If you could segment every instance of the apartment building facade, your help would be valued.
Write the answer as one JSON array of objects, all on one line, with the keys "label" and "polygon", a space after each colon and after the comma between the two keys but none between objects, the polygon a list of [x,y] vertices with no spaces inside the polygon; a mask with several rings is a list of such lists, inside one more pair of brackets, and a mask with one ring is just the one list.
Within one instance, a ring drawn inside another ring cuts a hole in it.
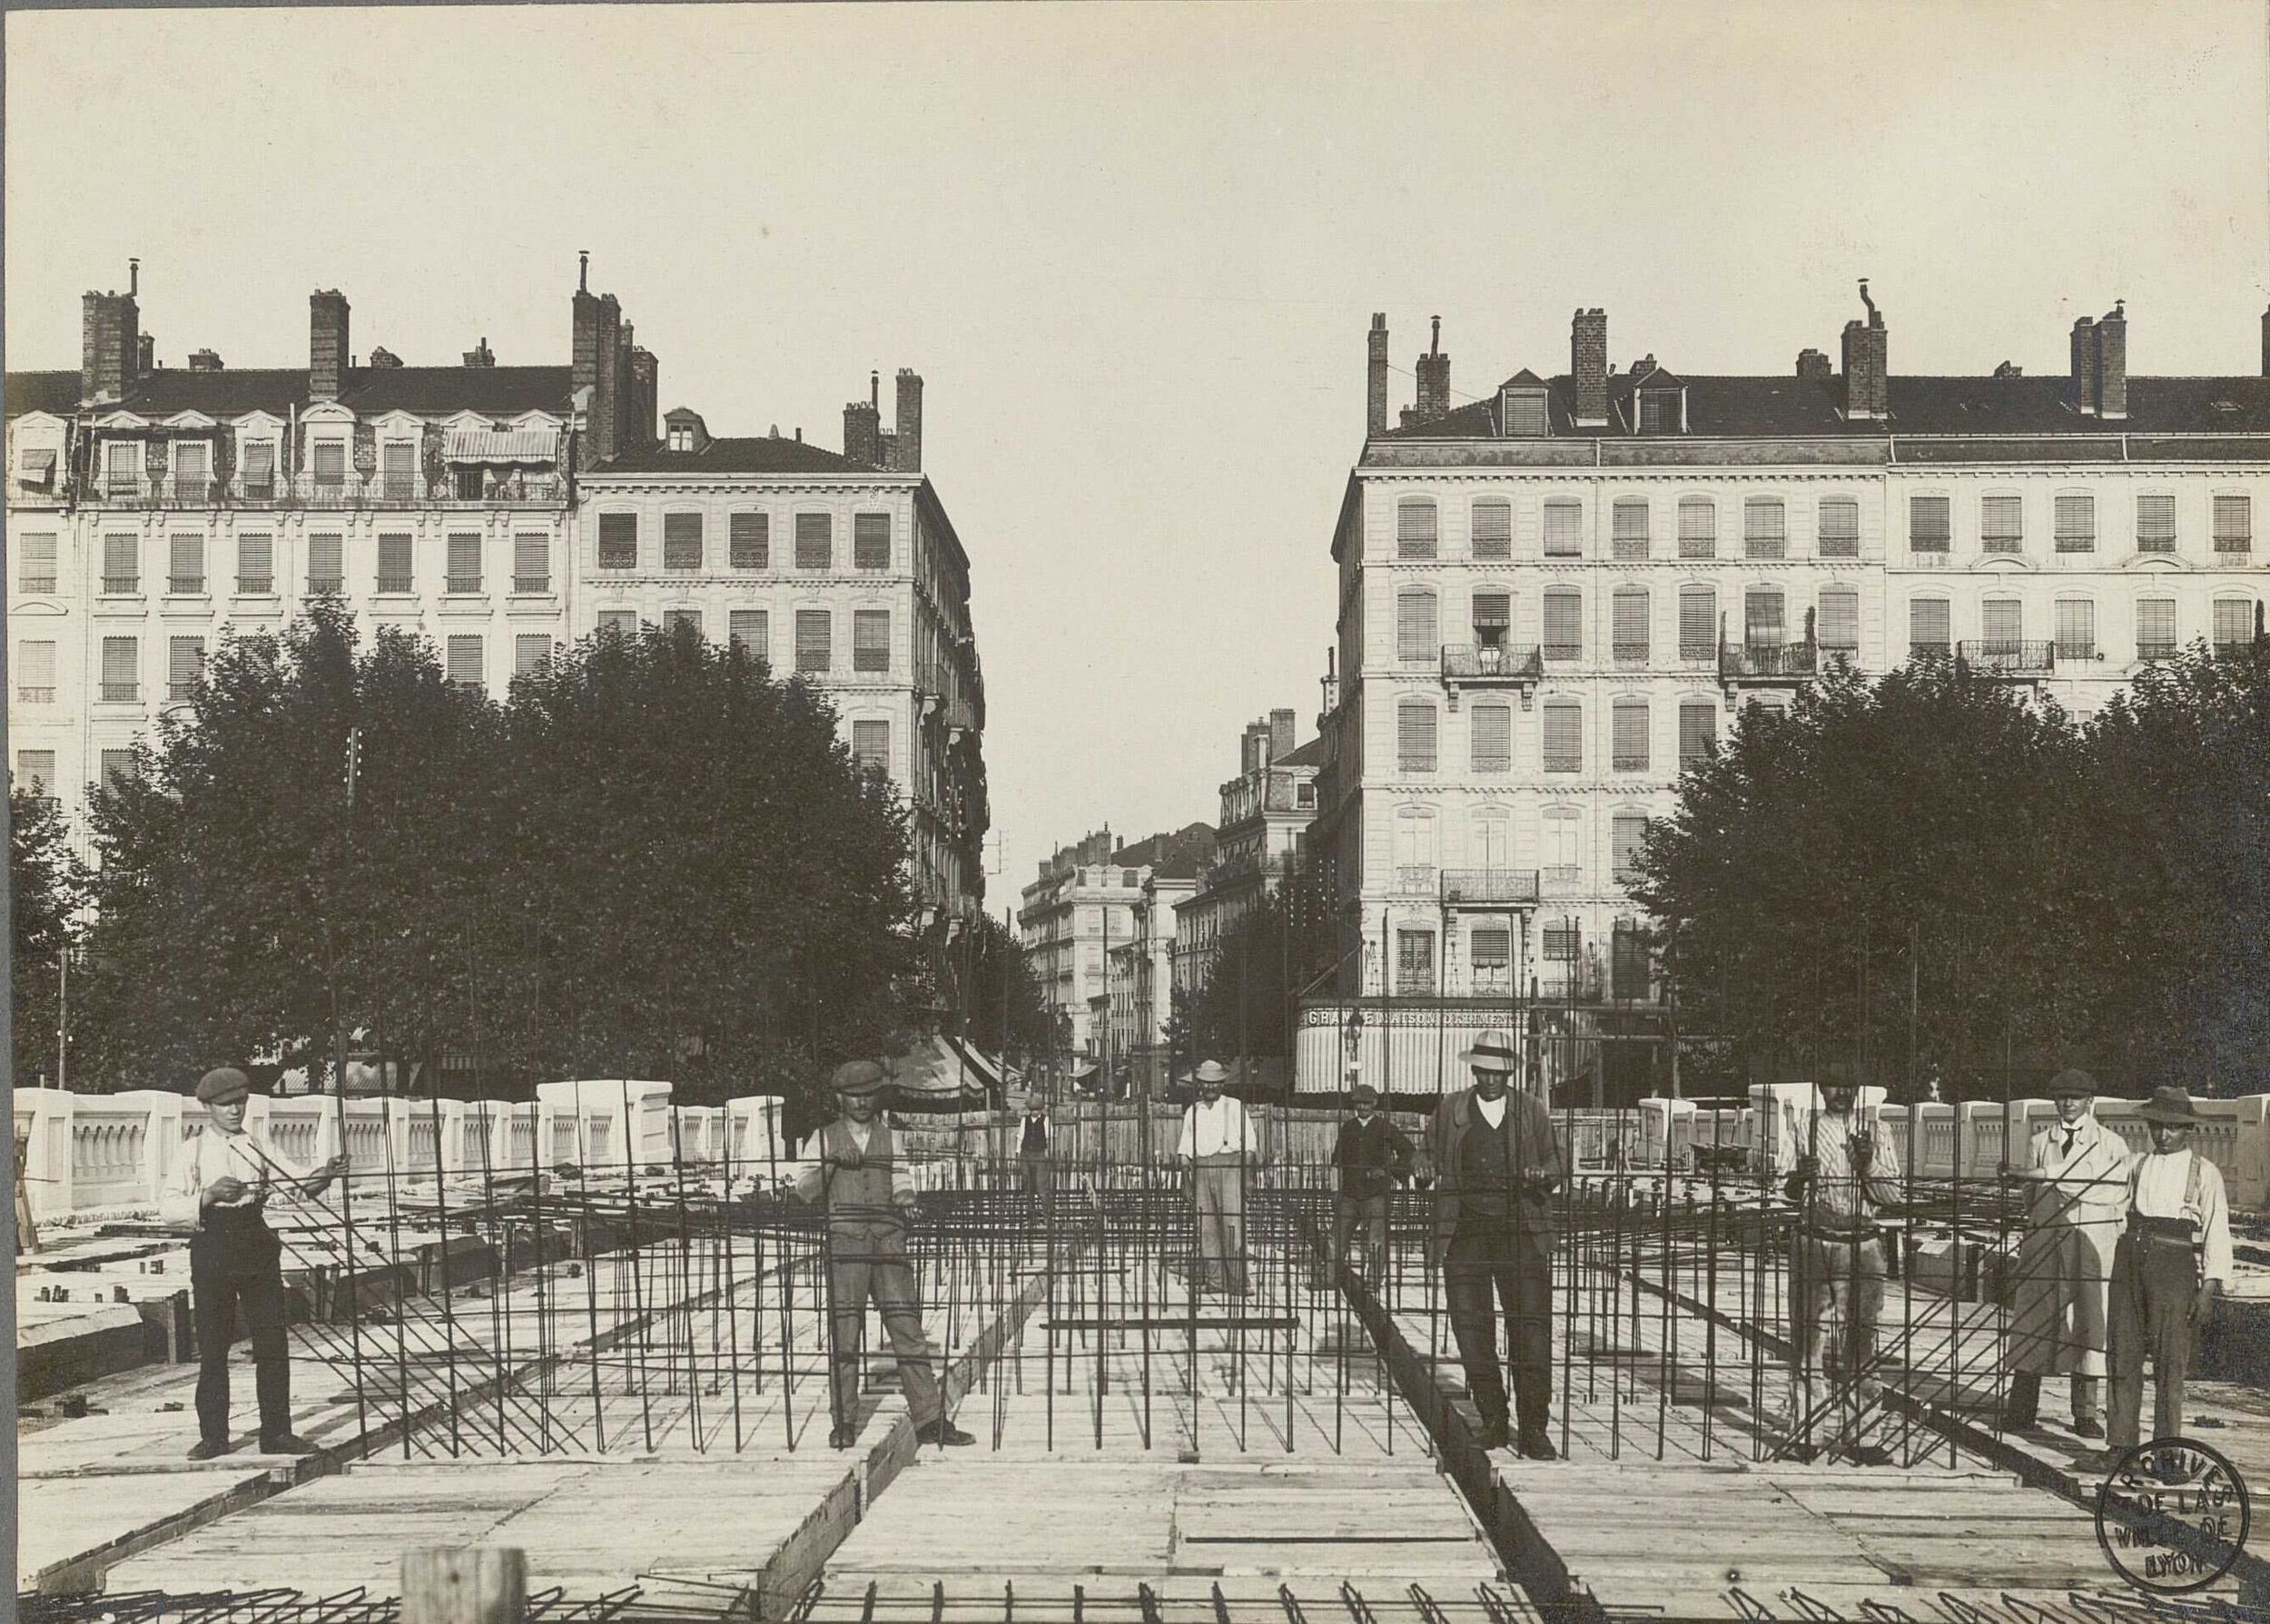
[{"label": "apartment building facade", "polygon": [[[1213,849],[1213,829],[1201,822],[1130,843],[1118,843],[1108,826],[1061,848],[1040,863],[1035,880],[1024,888],[1018,920],[1021,943],[1057,1028],[1060,1051],[1116,1067],[1134,1047],[1138,976],[1151,977],[1149,1013],[1141,1026],[1162,1040],[1171,1005],[1159,991],[1172,985],[1172,902],[1186,895]],[[1151,883],[1155,871],[1168,877],[1164,901]],[[1125,956],[1128,946],[1140,940],[1147,945],[1135,960]],[[1114,1032],[1115,995],[1122,1021]]]},{"label": "apartment building facade", "polygon": [[1561,1001],[1646,1004],[1659,993],[1627,882],[1646,821],[1672,811],[1679,774],[1724,737],[1742,705],[1779,706],[1832,661],[1880,674],[1915,657],[1961,658],[1974,670],[2092,713],[2148,664],[2197,640],[2229,648],[2255,635],[2270,576],[2255,527],[2270,502],[2270,314],[2263,318],[2263,374],[2209,378],[2130,376],[2125,308],[2075,324],[2068,375],[1898,376],[1889,369],[1889,323],[1861,286],[1865,312],[1846,323],[1838,362],[1810,348],[1783,376],[1683,377],[1650,357],[1611,369],[1604,312],[1576,312],[1566,373],[1515,372],[1483,400],[1453,407],[1439,334],[1417,365],[1417,402],[1388,425],[1385,317],[1370,331],[1367,438],[1332,540],[1340,602],[1318,828],[1348,924],[1366,944],[1341,989],[1497,1006],[1527,989]]},{"label": "apartment building facade", "polygon": [[1303,837],[1317,812],[1317,775],[1325,756],[1321,737],[1296,745],[1297,714],[1290,708],[1280,708],[1246,726],[1239,740],[1239,773],[1220,785],[1215,854],[1200,873],[1193,891],[1175,909],[1173,972],[1177,997],[1192,997],[1211,975],[1223,934],[1281,884],[1288,871],[1298,863]]}]

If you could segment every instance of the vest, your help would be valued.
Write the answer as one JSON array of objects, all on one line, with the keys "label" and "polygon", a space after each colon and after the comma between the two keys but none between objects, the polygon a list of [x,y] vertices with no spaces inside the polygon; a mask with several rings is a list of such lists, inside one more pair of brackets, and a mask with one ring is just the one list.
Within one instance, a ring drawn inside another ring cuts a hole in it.
[{"label": "vest", "polygon": [[[904,1221],[893,1203],[892,1152],[895,1147],[895,1133],[879,1117],[872,1127],[869,1145],[859,1167],[831,1166],[825,1170],[824,1196],[832,1235],[871,1242],[903,1237]],[[844,1155],[858,1148],[844,1120],[839,1118],[824,1128],[824,1150]]]}]

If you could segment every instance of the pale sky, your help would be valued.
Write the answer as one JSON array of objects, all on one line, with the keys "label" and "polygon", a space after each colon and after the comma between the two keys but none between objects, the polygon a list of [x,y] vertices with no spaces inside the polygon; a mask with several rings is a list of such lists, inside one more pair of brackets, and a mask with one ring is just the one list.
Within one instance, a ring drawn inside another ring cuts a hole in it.
[{"label": "pale sky", "polygon": [[1894,371],[2063,370],[2070,321],[2127,299],[2135,372],[2253,372],[2270,277],[2265,9],[2257,3],[1620,5],[1616,5],[643,6],[11,15],[6,20],[6,364],[75,367],[81,291],[124,284],[127,257],[142,257],[142,322],[170,366],[211,345],[232,366],[305,366],[308,291],[337,285],[351,300],[354,347],[447,364],[485,333],[501,363],[565,362],[577,248],[660,359],[662,406],[690,405],[720,434],[792,430],[840,448],[842,404],[905,364],[926,377],[925,466],[969,550],[990,714],[984,746],[1007,870],[988,883],[996,917],[1051,847],[1106,822],[1127,838],[1214,815],[1242,723],[1288,704],[1311,736],[1335,600],[1329,536],[1363,428],[1365,327],[1387,311],[1399,408],[1436,313],[1461,399],[1520,369],[1565,371],[1570,310],[1604,305],[1616,365],[1649,351],[1683,371],[1781,373],[1806,344],[1833,352],[1862,274],[1888,316]]}]

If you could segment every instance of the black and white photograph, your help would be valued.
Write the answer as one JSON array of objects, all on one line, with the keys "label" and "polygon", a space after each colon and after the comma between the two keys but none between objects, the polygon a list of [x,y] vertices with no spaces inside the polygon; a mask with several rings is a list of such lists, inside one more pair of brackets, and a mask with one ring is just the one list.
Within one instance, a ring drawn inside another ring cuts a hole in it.
[{"label": "black and white photograph", "polygon": [[5,408],[15,1619],[70,1624],[2270,1624],[2270,0],[1942,0],[216,4],[44,0],[0,14],[0,407]]}]

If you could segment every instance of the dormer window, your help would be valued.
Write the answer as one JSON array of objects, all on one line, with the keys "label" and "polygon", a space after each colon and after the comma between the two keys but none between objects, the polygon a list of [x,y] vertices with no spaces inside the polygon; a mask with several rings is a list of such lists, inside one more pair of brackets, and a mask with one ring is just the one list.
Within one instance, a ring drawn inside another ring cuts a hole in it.
[{"label": "dormer window", "polygon": [[1639,429],[1642,434],[1675,434],[1684,430],[1684,412],[1683,391],[1679,389],[1643,389],[1638,391],[1639,408]]},{"label": "dormer window", "polygon": [[343,440],[317,441],[311,448],[311,462],[314,485],[329,487],[341,486],[345,483],[346,448]]},{"label": "dormer window", "polygon": [[668,449],[674,452],[692,452],[695,448],[695,434],[691,424],[673,424],[668,430]]},{"label": "dormer window", "polygon": [[1532,372],[1525,369],[1500,386],[1500,419],[1503,435],[1509,438],[1543,437],[1549,432],[1546,385]]},{"label": "dormer window", "polygon": [[104,487],[107,494],[115,497],[135,495],[139,489],[142,462],[140,443],[132,441],[111,441],[104,448]]}]

